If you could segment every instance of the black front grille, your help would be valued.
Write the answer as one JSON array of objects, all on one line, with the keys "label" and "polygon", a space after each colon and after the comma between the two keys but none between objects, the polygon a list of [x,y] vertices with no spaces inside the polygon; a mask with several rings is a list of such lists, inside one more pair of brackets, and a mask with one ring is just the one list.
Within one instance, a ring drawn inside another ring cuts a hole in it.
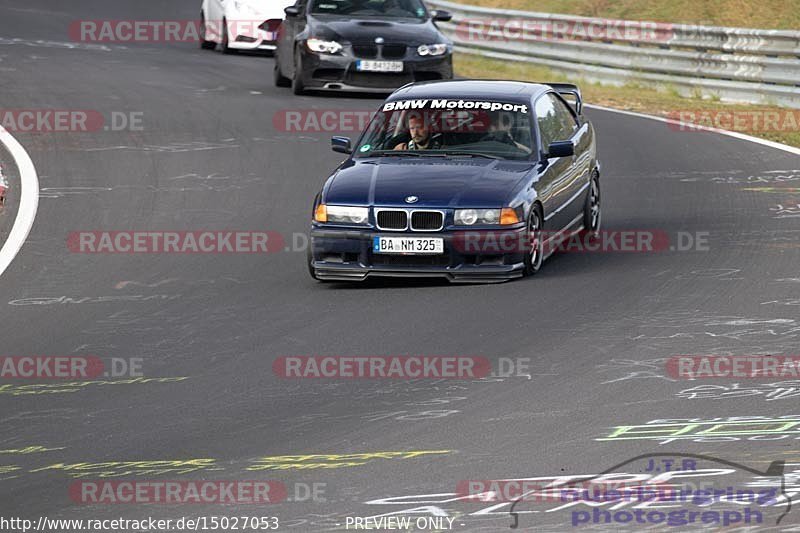
[{"label": "black front grille", "polygon": [[389,44],[379,45],[372,43],[353,43],[352,47],[354,55],[358,58],[365,59],[374,59],[380,57],[387,59],[401,59],[405,57],[407,49],[406,44]]},{"label": "black front grille", "polygon": [[373,59],[377,57],[377,46],[373,44],[353,44],[353,50],[354,54],[357,58],[368,59]]},{"label": "black front grille", "polygon": [[377,215],[377,223],[379,228],[384,229],[404,230],[407,226],[408,216],[406,212],[402,211],[380,211]]},{"label": "black front grille", "polygon": [[372,265],[395,266],[406,266],[410,267],[419,266],[450,266],[450,259],[448,255],[400,255],[374,254],[372,257]]},{"label": "black front grille", "polygon": [[411,226],[411,230],[423,231],[427,230],[432,231],[441,229],[443,225],[443,217],[442,213],[433,211],[417,211],[412,213]]},{"label": "black front grille", "polygon": [[412,75],[403,73],[388,73],[366,72],[350,72],[347,77],[346,83],[356,86],[383,89],[391,89],[398,88],[406,84],[414,81]]},{"label": "black front grille", "polygon": [[405,57],[406,53],[407,46],[403,44],[385,44],[382,48],[382,57],[388,59],[400,59]]}]

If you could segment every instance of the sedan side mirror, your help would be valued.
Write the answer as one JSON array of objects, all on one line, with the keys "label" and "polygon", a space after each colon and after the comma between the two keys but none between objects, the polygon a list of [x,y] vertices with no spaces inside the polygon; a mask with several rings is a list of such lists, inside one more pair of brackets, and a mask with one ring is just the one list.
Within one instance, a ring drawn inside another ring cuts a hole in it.
[{"label": "sedan side mirror", "polygon": [[566,141],[559,141],[551,143],[548,148],[547,158],[549,159],[554,158],[567,157],[575,155],[575,150],[574,143],[569,140]]},{"label": "sedan side mirror", "polygon": [[447,22],[452,21],[452,15],[450,12],[443,10],[432,10],[432,18],[434,21]]},{"label": "sedan side mirror", "polygon": [[352,154],[352,148],[351,139],[347,137],[339,137],[335,136],[331,138],[331,147],[334,152],[348,154]]},{"label": "sedan side mirror", "polygon": [[284,9],[284,13],[285,13],[287,17],[297,17],[300,13],[300,9],[294,6],[289,6]]}]

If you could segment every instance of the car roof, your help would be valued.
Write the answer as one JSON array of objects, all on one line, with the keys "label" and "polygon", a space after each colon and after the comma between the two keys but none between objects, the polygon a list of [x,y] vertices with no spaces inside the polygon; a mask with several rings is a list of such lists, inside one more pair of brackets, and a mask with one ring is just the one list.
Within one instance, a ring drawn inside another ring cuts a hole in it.
[{"label": "car roof", "polygon": [[432,98],[445,99],[455,99],[460,98],[480,100],[491,100],[529,102],[531,98],[550,90],[550,86],[544,84],[515,81],[493,80],[450,80],[410,84],[402,87],[390,95],[387,101],[403,100],[411,98],[418,99]]}]

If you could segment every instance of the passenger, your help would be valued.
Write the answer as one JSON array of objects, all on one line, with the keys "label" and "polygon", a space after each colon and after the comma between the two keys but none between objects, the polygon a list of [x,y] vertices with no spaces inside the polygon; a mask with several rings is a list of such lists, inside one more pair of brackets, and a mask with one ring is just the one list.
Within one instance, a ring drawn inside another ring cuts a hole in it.
[{"label": "passenger", "polygon": [[513,117],[501,113],[497,113],[493,118],[489,127],[489,131],[484,140],[498,142],[514,146],[519,149],[524,151],[529,154],[532,153],[531,147],[517,141],[512,134],[512,129]]}]

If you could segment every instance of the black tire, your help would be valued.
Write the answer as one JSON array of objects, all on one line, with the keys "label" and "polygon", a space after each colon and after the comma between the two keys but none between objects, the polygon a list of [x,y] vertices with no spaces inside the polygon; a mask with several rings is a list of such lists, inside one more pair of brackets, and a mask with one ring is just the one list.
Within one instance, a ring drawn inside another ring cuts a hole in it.
[{"label": "black tire", "polygon": [[276,52],[274,62],[275,62],[273,71],[274,77],[274,83],[276,87],[289,87],[292,85],[292,81],[288,78],[284,76],[281,70],[279,61]]},{"label": "black tire", "polygon": [[599,175],[595,172],[592,176],[584,208],[583,219],[584,229],[590,238],[596,238],[599,234],[602,221],[601,198],[599,179]]},{"label": "black tire", "polygon": [[294,56],[294,69],[293,77],[291,83],[292,90],[295,95],[302,95],[306,92],[301,78],[302,76],[302,61],[299,50],[296,50]]},{"label": "black tire", "polygon": [[227,25],[227,21],[223,18],[222,24],[223,34],[222,38],[222,42],[220,46],[221,53],[229,55],[236,53],[235,49],[230,48],[229,43],[229,35]]},{"label": "black tire", "polygon": [[200,44],[200,48],[206,50],[213,50],[216,46],[215,42],[206,40],[206,33],[207,31],[205,18],[203,13],[201,11],[200,26],[199,30]]},{"label": "black tire", "polygon": [[528,220],[527,238],[525,242],[530,242],[530,248],[526,252],[524,259],[524,276],[532,276],[540,271],[543,261],[544,248],[542,241],[542,231],[543,218],[540,209],[538,205],[534,205],[531,210]]}]

